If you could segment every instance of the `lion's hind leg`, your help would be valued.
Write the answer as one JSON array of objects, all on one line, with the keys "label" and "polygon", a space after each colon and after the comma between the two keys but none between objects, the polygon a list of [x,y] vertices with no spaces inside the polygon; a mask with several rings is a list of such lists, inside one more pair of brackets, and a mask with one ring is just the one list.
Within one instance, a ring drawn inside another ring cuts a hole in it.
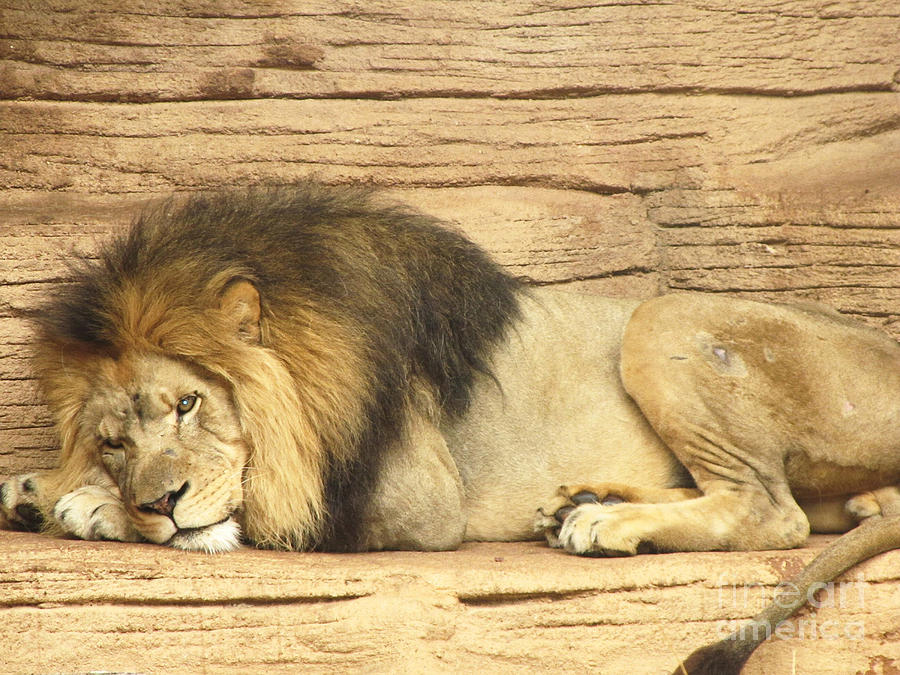
[{"label": "lion's hind leg", "polygon": [[810,531],[817,533],[844,533],[854,528],[864,521],[884,516],[900,515],[900,486],[886,486],[851,496],[841,495],[810,500],[799,499],[798,503],[806,515],[810,525]]},{"label": "lion's hind leg", "polygon": [[699,490],[646,492],[647,496],[672,497],[643,503],[581,503],[567,515],[559,528],[558,545],[569,552],[585,555],[630,555],[645,552],[784,549],[801,545],[809,535],[810,522],[794,499],[779,459],[778,446],[766,446],[765,439],[750,450],[737,446],[728,436],[717,432],[712,423],[706,428],[685,421],[664,429],[661,435],[692,476]]},{"label": "lion's hind leg", "polygon": [[837,496],[812,500],[799,500],[799,504],[808,518],[811,532],[820,533],[844,533],[854,528],[861,523],[874,518],[900,515],[900,486],[886,486],[851,496]]},{"label": "lion's hind leg", "polygon": [[[810,351],[801,338],[820,329],[798,313],[754,303],[686,295],[673,295],[647,301],[637,308],[627,324],[622,344],[620,370],[624,388],[639,407],[647,421],[691,477],[702,495],[691,499],[665,503],[581,504],[566,517],[559,530],[559,544],[570,552],[592,555],[624,555],[645,551],[765,550],[791,548],[804,543],[811,525],[789,486],[786,465],[789,452],[809,461],[803,450],[827,443],[810,431],[813,440],[798,446],[797,430],[791,421],[806,413],[823,425],[816,398],[799,412],[772,414],[802,388],[796,379],[811,375],[810,388],[824,378],[815,376],[828,368],[821,363],[809,364]],[[784,365],[799,363],[804,366],[788,381]]]}]

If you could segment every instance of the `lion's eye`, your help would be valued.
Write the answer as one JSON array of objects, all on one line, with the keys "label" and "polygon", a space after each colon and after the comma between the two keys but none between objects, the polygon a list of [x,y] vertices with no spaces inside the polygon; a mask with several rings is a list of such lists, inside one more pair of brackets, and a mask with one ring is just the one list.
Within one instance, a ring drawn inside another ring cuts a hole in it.
[{"label": "lion's eye", "polygon": [[179,416],[185,415],[193,409],[197,403],[199,397],[193,393],[182,397],[177,402],[175,408]]}]

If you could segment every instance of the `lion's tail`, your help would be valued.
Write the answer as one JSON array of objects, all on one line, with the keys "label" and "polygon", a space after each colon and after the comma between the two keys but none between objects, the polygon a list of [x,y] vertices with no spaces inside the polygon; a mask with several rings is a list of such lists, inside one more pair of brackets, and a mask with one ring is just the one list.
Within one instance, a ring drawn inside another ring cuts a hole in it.
[{"label": "lion's tail", "polygon": [[696,650],[678,665],[673,675],[736,675],[753,652],[775,629],[779,623],[789,618],[808,601],[819,588],[855,565],[880,553],[900,547],[900,515],[871,518],[834,541],[795,577],[783,585],[785,589],[765,609],[723,640]]}]

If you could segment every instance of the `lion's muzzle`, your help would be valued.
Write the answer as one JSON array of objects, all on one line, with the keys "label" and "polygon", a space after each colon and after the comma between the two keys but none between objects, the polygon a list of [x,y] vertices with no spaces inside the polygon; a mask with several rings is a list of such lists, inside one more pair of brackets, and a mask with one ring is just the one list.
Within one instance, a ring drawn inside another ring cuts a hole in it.
[{"label": "lion's muzzle", "polygon": [[177,491],[167,491],[162,496],[155,500],[138,505],[139,510],[146,512],[154,512],[174,520],[173,515],[177,501],[182,497],[189,487],[189,483],[185,482]]},{"label": "lion's muzzle", "polygon": [[190,482],[186,481],[176,490],[168,490],[156,499],[142,503],[131,509],[131,516],[135,526],[146,538],[152,542],[186,550],[195,550],[210,553],[224,552],[237,548],[240,543],[240,527],[233,516],[233,510],[227,510],[217,518],[204,509],[191,508],[191,498],[202,504],[205,500],[192,494]]}]

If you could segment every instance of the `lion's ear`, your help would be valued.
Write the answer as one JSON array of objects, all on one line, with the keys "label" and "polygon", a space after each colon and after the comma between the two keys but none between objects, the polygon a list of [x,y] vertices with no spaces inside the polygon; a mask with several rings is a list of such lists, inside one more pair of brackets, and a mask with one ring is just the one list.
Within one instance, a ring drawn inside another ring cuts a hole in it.
[{"label": "lion's ear", "polygon": [[254,342],[260,342],[260,296],[255,286],[250,282],[244,279],[235,279],[228,284],[221,294],[219,308],[231,322],[235,331],[243,341]]}]

